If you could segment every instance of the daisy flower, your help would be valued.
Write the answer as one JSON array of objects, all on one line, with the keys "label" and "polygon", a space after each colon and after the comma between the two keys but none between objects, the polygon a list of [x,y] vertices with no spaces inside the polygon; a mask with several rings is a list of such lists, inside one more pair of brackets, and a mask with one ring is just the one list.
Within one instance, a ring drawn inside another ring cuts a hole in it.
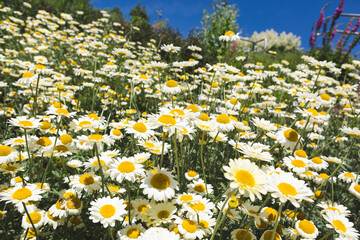
[{"label": "daisy flower", "polygon": [[153,240],[162,239],[180,240],[180,235],[175,233],[176,232],[170,232],[168,229],[159,227],[153,227],[148,229],[143,233],[142,238],[143,239],[155,239]]},{"label": "daisy flower", "polygon": [[204,195],[207,193],[209,194],[213,193],[213,188],[211,184],[207,184],[207,189],[206,189],[204,180],[200,179],[199,179],[197,180],[196,180],[192,183],[188,185],[189,192],[194,193],[196,193],[203,196]]},{"label": "daisy flower", "polygon": [[231,240],[255,240],[257,239],[256,236],[247,229],[236,229],[231,232]]},{"label": "daisy flower", "polygon": [[18,157],[18,152],[14,147],[10,147],[6,145],[0,145],[0,164],[6,164],[11,162],[15,162]]},{"label": "daisy flower", "polygon": [[39,128],[40,124],[40,120],[38,119],[32,118],[28,118],[25,116],[18,116],[20,117],[13,118],[9,120],[9,122],[12,126],[16,126],[19,127],[24,130],[28,130],[35,129]]},{"label": "daisy flower", "polygon": [[247,215],[252,217],[253,219],[254,217],[255,222],[259,225],[261,224],[261,220],[265,221],[268,214],[265,212],[259,212],[260,208],[260,206],[256,206],[252,205],[249,203],[243,203],[240,208],[242,212],[243,212]]},{"label": "daisy flower", "polygon": [[[294,149],[296,144],[297,143],[299,138],[299,134],[294,130],[290,128],[284,128],[276,134],[277,140],[286,148]],[[300,147],[299,143],[297,147]]]},{"label": "daisy flower", "polygon": [[357,230],[353,228],[354,224],[347,219],[344,215],[340,215],[338,212],[334,211],[328,211],[323,215],[324,219],[329,223],[326,226],[333,229],[339,234],[339,238],[337,239],[344,240],[357,240],[360,235]]},{"label": "daisy flower", "polygon": [[360,199],[360,185],[358,183],[354,182],[350,185],[349,190],[349,192],[355,196],[356,198]]},{"label": "daisy flower", "polygon": [[118,231],[117,235],[120,240],[127,240],[142,239],[142,236],[146,229],[140,224],[130,224],[132,225],[128,225],[122,229],[123,230]]},{"label": "daisy flower", "polygon": [[239,33],[236,34],[232,31],[231,30],[227,31],[223,36],[222,34],[219,38],[220,42],[221,41],[231,42],[237,40],[241,39],[240,38]]},{"label": "daisy flower", "polygon": [[249,158],[256,161],[257,160],[268,162],[272,161],[273,159],[272,155],[268,152],[262,150],[264,149],[260,148],[255,148],[252,146],[245,144],[239,146],[240,150],[239,151],[244,154],[244,157]]},{"label": "daisy flower", "polygon": [[178,190],[178,183],[173,177],[170,172],[169,172],[165,170],[158,170],[155,172],[149,172],[147,177],[143,179],[140,188],[143,188],[143,193],[149,197],[150,198],[152,198],[157,201],[165,201],[175,196],[175,190]]},{"label": "daisy flower", "polygon": [[69,182],[70,187],[74,189],[79,192],[81,192],[83,189],[86,193],[87,192],[90,194],[94,191],[101,189],[101,177],[96,175],[92,173],[86,173],[82,175],[75,175],[70,177],[70,184]]},{"label": "daisy flower", "polygon": [[111,179],[116,180],[120,183],[125,179],[129,181],[134,183],[138,178],[144,175],[144,171],[143,166],[142,164],[136,163],[134,162],[134,158],[132,157],[130,158],[124,157],[119,159],[118,159],[110,163],[108,172],[111,178]]},{"label": "daisy flower", "polygon": [[[269,230],[265,231],[262,235],[259,240],[271,240],[272,238],[273,232],[272,230]],[[276,232],[275,231],[274,239],[277,240],[282,240],[281,236]]]},{"label": "daisy flower", "polygon": [[324,160],[321,160],[323,159],[319,157],[315,157],[311,159],[310,163],[310,167],[315,170],[318,171],[322,170],[323,169],[327,169],[327,168],[329,164]]},{"label": "daisy flower", "polygon": [[263,131],[275,131],[277,128],[274,124],[267,120],[263,119],[259,119],[258,117],[254,117],[252,120],[253,124],[258,128]]},{"label": "daisy flower", "polygon": [[298,174],[300,174],[304,173],[308,170],[310,163],[308,159],[299,157],[294,158],[296,157],[288,156],[290,157],[285,157],[283,161],[284,165],[287,166],[288,169]]},{"label": "daisy flower", "polygon": [[51,226],[52,226],[53,229],[55,229],[59,226],[63,226],[65,223],[66,218],[61,218],[53,216],[49,211],[47,213],[46,211],[45,218],[45,224],[47,224]]},{"label": "daisy flower", "polygon": [[[187,216],[195,216],[199,213],[204,213],[208,214],[213,215],[212,211],[215,209],[215,205],[208,199],[202,197],[198,195],[188,195],[187,199],[188,201],[183,206],[183,210],[184,210],[188,213]],[[186,196],[184,194],[182,197],[183,201],[185,201],[186,200]],[[191,197],[195,198],[193,200],[189,200],[190,196]]]},{"label": "daisy flower", "polygon": [[[36,211],[29,212],[29,217],[26,213],[23,217],[22,220],[22,224],[21,226],[25,229],[33,229],[33,226],[37,229],[44,225],[45,221],[45,211],[41,210],[34,210]],[[31,224],[33,223],[33,225]]]},{"label": "daisy flower", "polygon": [[4,191],[0,192],[0,195],[1,201],[6,201],[6,203],[21,204],[21,202],[26,203],[30,201],[36,202],[40,200],[42,198],[41,194],[43,193],[43,190],[37,188],[37,186],[33,184],[29,184],[26,186],[19,185]]},{"label": "daisy flower", "polygon": [[204,237],[205,233],[201,228],[197,222],[190,219],[185,219],[179,218],[174,222],[177,224],[179,232],[185,239],[194,239],[198,238],[201,239]]},{"label": "daisy flower", "polygon": [[278,198],[283,203],[289,200],[296,208],[300,207],[299,201],[300,202],[304,200],[311,202],[314,201],[308,197],[313,195],[312,191],[308,188],[305,182],[296,178],[290,173],[283,172],[279,174],[273,174],[268,176],[268,185],[267,183],[268,190],[273,198]]},{"label": "daisy flower", "polygon": [[297,221],[295,225],[295,228],[297,231],[303,238],[308,239],[316,239],[317,235],[318,237],[319,232],[317,228],[312,221],[306,220],[299,220],[301,221]]},{"label": "daisy flower", "polygon": [[166,93],[167,94],[173,94],[173,95],[181,92],[182,91],[181,88],[177,82],[178,81],[172,80],[170,80],[168,81],[164,84],[162,88],[162,92]]},{"label": "daisy flower", "polygon": [[125,202],[122,200],[117,198],[103,197],[105,198],[100,198],[95,200],[90,203],[91,207],[89,208],[90,214],[89,220],[90,219],[95,223],[99,222],[106,228],[109,226],[114,227],[115,225],[115,221],[121,221],[123,220],[123,216],[126,215],[127,211],[125,210],[126,206],[126,205],[122,204]]},{"label": "daisy flower", "polygon": [[[97,145],[99,152],[102,148],[103,144],[110,145],[112,145],[115,141],[108,135],[94,134],[89,135],[91,136],[87,136],[83,135],[78,137],[78,141],[80,145],[84,145],[85,148],[91,149],[95,143]],[[80,149],[82,147],[78,145],[77,145]]]},{"label": "daisy flower", "polygon": [[151,207],[148,212],[149,220],[152,225],[158,226],[162,224],[171,223],[177,217],[173,214],[175,214],[177,210],[176,206],[173,203],[169,202],[166,202],[162,203],[155,203],[151,205]]},{"label": "daisy flower", "polygon": [[265,173],[254,163],[249,160],[245,159],[246,160],[240,159],[234,159],[236,160],[230,159],[229,167],[227,166],[222,166],[225,171],[225,178],[231,181],[230,187],[235,189],[239,189],[240,194],[244,194],[246,197],[250,197],[251,201],[255,201],[255,196],[260,199],[262,199],[261,194],[265,194],[266,190],[265,185],[267,181]]},{"label": "daisy flower", "polygon": [[188,181],[192,181],[191,180],[199,178],[199,174],[195,171],[194,170],[190,170],[185,173],[185,177]]},{"label": "daisy flower", "polygon": [[155,133],[152,129],[153,127],[149,125],[146,121],[142,120],[141,120],[137,122],[129,122],[129,126],[125,129],[126,132],[130,134],[134,134],[134,137],[138,139],[140,138],[145,140],[154,135]]},{"label": "daisy flower", "polygon": [[323,209],[321,212],[321,214],[323,214],[327,212],[327,211],[331,211],[338,212],[340,215],[349,216],[351,213],[347,208],[346,206],[339,204],[335,202],[330,201],[332,200],[328,200],[318,204],[319,207]]},{"label": "daisy flower", "polygon": [[215,125],[218,131],[223,132],[227,132],[231,131],[235,128],[231,121],[230,117],[226,114],[221,114],[213,118],[213,122]]}]

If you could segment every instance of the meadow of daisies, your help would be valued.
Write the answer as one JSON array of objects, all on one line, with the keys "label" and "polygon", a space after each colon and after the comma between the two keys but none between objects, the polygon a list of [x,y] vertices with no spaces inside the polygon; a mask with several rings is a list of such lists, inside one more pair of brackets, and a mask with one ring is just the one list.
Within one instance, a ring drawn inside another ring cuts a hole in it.
[{"label": "meadow of daisies", "polygon": [[[330,61],[320,61],[304,54],[300,63],[291,69],[287,60],[277,59],[267,65],[239,55],[230,61],[213,64],[199,64],[203,49],[192,45],[185,48],[193,52],[191,59],[179,59],[179,53],[185,49],[151,40],[146,44],[132,42],[128,32],[124,32],[118,23],[109,23],[106,14],[98,21],[87,24],[77,22],[68,14],[55,14],[40,10],[36,16],[24,18],[13,9],[2,8],[0,27],[0,89],[1,93],[0,126],[0,239],[152,239],[204,239],[261,240],[286,239],[358,239],[360,224],[359,146],[360,142],[359,117],[360,111],[358,87],[360,60],[338,66]],[[219,38],[226,44],[238,37],[230,30]],[[135,28],[130,31],[142,31]]]}]

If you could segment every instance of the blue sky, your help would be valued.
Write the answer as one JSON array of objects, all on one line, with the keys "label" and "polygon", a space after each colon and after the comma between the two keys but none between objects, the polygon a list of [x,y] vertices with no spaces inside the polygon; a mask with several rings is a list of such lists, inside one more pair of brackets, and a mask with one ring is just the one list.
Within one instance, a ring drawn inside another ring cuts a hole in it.
[{"label": "blue sky", "polygon": [[[321,8],[331,0],[233,0],[229,0],[227,4],[235,4],[239,9],[239,17],[238,19],[239,27],[242,31],[242,36],[251,36],[254,31],[262,31],[272,28],[278,32],[292,32],[296,35],[301,37],[303,48],[308,49],[308,40],[311,33],[312,24],[318,19]],[[195,27],[201,27],[201,21],[203,9],[211,10],[210,4],[214,1],[210,0],[142,0],[141,3],[146,6],[146,9],[150,18],[151,23],[158,19],[156,10],[162,10],[162,19],[169,18],[169,24],[175,28],[178,27],[185,37],[189,30]],[[107,7],[111,8],[115,6],[119,7],[127,19],[129,19],[129,11],[140,1],[128,0],[89,0],[94,7],[102,9]],[[360,0],[345,0],[344,13],[360,13]],[[333,0],[332,3],[325,12],[325,16],[332,15],[340,0]],[[344,25],[338,28],[343,29]]]}]

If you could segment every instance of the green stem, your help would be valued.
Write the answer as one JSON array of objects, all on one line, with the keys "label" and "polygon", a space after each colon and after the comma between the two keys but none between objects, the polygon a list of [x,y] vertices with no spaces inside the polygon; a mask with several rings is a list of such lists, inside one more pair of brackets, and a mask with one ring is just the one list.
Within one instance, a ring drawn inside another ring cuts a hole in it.
[{"label": "green stem", "polygon": [[33,222],[28,211],[26,206],[24,202],[22,202],[22,204],[26,213],[27,216],[32,226],[35,233],[35,237],[38,238],[37,236],[37,232]]},{"label": "green stem", "polygon": [[27,132],[26,128],[24,128],[24,132],[25,136],[26,147],[30,163],[29,164],[29,172],[30,182],[32,182],[32,176],[33,178],[32,174],[33,162],[33,158],[31,154],[30,156],[30,153],[28,141]]},{"label": "green stem", "polygon": [[334,229],[330,229],[320,240],[324,240],[334,232]]},{"label": "green stem", "polygon": [[200,151],[201,161],[202,169],[205,185],[207,197],[208,197],[208,190],[206,176],[205,170],[205,166],[203,156],[203,152],[204,138],[205,132],[202,132],[201,144]]},{"label": "green stem", "polygon": [[160,169],[162,168],[164,155],[164,148],[165,144],[166,132],[163,132],[162,135],[162,145],[161,158],[159,168]]},{"label": "green stem", "polygon": [[279,222],[279,220],[282,210],[284,203],[281,203],[280,207],[279,208],[275,224],[273,230],[272,235],[270,240],[273,240],[275,237],[276,230]]}]

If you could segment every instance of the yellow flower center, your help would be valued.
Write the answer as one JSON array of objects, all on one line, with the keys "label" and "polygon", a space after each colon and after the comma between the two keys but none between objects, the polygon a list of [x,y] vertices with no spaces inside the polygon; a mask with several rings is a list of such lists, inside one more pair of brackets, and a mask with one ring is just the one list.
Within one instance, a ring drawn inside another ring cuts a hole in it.
[{"label": "yellow flower center", "polygon": [[[272,235],[273,231],[268,231],[266,232],[265,232],[264,236],[264,240],[271,240]],[[275,233],[275,235],[274,240],[281,240],[281,238],[279,234],[277,233]]]},{"label": "yellow flower center", "polygon": [[160,173],[156,173],[158,174],[153,175],[150,181],[150,183],[154,188],[162,190],[167,189],[170,185],[170,179],[166,174]]},{"label": "yellow flower center", "polygon": [[208,222],[204,220],[200,220],[199,223],[199,224],[201,227],[206,229],[207,227],[208,229],[209,223]]},{"label": "yellow flower center", "polygon": [[248,230],[242,229],[238,231],[237,230],[236,236],[236,240],[252,240],[252,238]]},{"label": "yellow flower center", "polygon": [[78,125],[78,126],[84,128],[82,127],[86,127],[92,124],[91,123],[90,121],[81,121]]},{"label": "yellow flower center", "polygon": [[155,147],[156,146],[152,143],[150,142],[146,142],[144,143],[145,147],[150,149]]},{"label": "yellow flower center", "polygon": [[101,135],[99,134],[93,134],[89,136],[88,139],[90,141],[99,141],[105,138]]},{"label": "yellow flower center", "polygon": [[22,78],[29,78],[34,76],[34,74],[30,72],[25,72],[22,76]]},{"label": "yellow flower center", "polygon": [[315,231],[316,230],[315,227],[313,223],[307,220],[303,220],[299,222],[299,228],[307,234],[313,234]]},{"label": "yellow flower center", "polygon": [[193,177],[197,176],[197,172],[192,170],[189,170],[191,171],[187,171],[189,172],[187,173],[189,177]]},{"label": "yellow flower center", "polygon": [[187,110],[191,110],[189,111],[195,113],[199,112],[199,109],[196,105],[192,104],[186,107]]},{"label": "yellow flower center", "polygon": [[307,156],[306,152],[304,150],[300,149],[299,149],[295,151],[295,155],[299,157],[306,158]]},{"label": "yellow flower center", "polygon": [[206,209],[204,204],[200,202],[198,202],[194,204],[190,204],[190,206],[193,210],[198,211],[204,211]]},{"label": "yellow flower center", "polygon": [[196,232],[197,231],[197,227],[195,222],[191,220],[187,219],[182,222],[182,226],[187,232],[192,233]]},{"label": "yellow flower center", "polygon": [[306,110],[308,111],[308,112],[312,114],[312,116],[318,116],[319,114],[317,110],[310,108]]},{"label": "yellow flower center", "polygon": [[53,149],[59,152],[65,152],[69,151],[69,148],[67,146],[63,145],[58,145]]},{"label": "yellow flower center", "polygon": [[232,105],[236,105],[238,103],[237,99],[232,99],[229,101]]},{"label": "yellow flower center", "polygon": [[66,144],[72,143],[72,139],[73,140],[71,136],[68,134],[64,134],[59,137],[59,138],[61,142],[65,145]]},{"label": "yellow flower center", "polygon": [[[28,217],[27,215],[26,220],[26,222],[30,224],[31,224],[31,221],[30,220],[31,219],[34,225],[35,224],[36,224],[40,222],[42,218],[42,215],[38,212],[32,212],[32,214],[31,212]],[[30,219],[29,220],[29,217],[30,215]]]},{"label": "yellow flower center", "polygon": [[57,109],[56,112],[57,114],[62,115],[68,115],[69,114],[68,110],[64,109]]},{"label": "yellow flower center", "polygon": [[276,219],[277,215],[277,211],[274,209],[270,207],[267,207],[264,211],[268,214],[267,217],[269,221],[274,221]]},{"label": "yellow flower center", "polygon": [[[97,160],[95,160],[92,164],[93,166],[98,167],[99,165],[99,161]],[[101,167],[102,166],[106,165],[106,162],[104,160],[100,160]]]},{"label": "yellow flower center", "polygon": [[220,114],[216,119],[217,122],[219,123],[226,124],[230,123],[230,118],[225,114]]},{"label": "yellow flower center", "polygon": [[174,80],[170,80],[166,82],[166,86],[170,88],[173,88],[178,86],[178,83]]},{"label": "yellow flower center", "polygon": [[137,123],[133,125],[133,129],[139,132],[143,133],[147,131],[147,127],[146,126],[144,123],[138,122],[140,123]]},{"label": "yellow flower center", "polygon": [[340,210],[334,207],[327,207],[326,210],[336,211],[340,214],[341,213]]},{"label": "yellow flower center", "polygon": [[206,189],[204,185],[202,184],[198,184],[194,186],[194,190],[198,192],[205,192]]},{"label": "yellow flower center", "polygon": [[118,129],[113,129],[112,132],[113,135],[117,136],[121,136],[122,134],[120,130]]},{"label": "yellow flower center", "polygon": [[23,200],[28,198],[32,196],[32,191],[26,188],[21,188],[17,190],[12,194],[12,198],[18,200]]},{"label": "yellow flower center", "polygon": [[128,161],[123,161],[125,162],[122,162],[119,164],[117,169],[122,173],[130,173],[134,171],[135,169],[135,168],[134,164]]},{"label": "yellow flower center", "polygon": [[246,186],[253,187],[255,186],[255,179],[252,174],[248,171],[244,170],[238,170],[237,172],[236,170],[235,176],[236,180],[240,183]]},{"label": "yellow flower center", "polygon": [[66,207],[69,209],[79,209],[81,206],[81,200],[77,197],[73,196],[75,197],[71,197],[66,203]]},{"label": "yellow flower center", "polygon": [[109,218],[113,216],[115,214],[116,210],[114,206],[109,204],[105,205],[100,208],[100,214],[105,218]]},{"label": "yellow flower center", "polygon": [[86,174],[82,175],[79,179],[79,182],[82,184],[86,185],[90,185],[94,183],[95,181],[92,175],[88,174]]},{"label": "yellow flower center", "polygon": [[0,148],[0,156],[8,156],[12,151],[12,150],[9,146],[3,145],[1,145]]},{"label": "yellow flower center", "polygon": [[330,101],[331,97],[327,94],[321,94],[320,96],[322,100],[326,101]]},{"label": "yellow flower center", "polygon": [[360,193],[360,185],[354,185],[354,187],[353,187],[356,192]]},{"label": "yellow flower center", "polygon": [[227,31],[225,34],[225,36],[233,36],[236,34],[234,32],[230,30],[231,31]]},{"label": "yellow flower center", "polygon": [[201,113],[201,114],[199,118],[200,120],[205,121],[209,121],[210,120],[209,116],[205,113]]},{"label": "yellow flower center", "polygon": [[47,137],[41,137],[36,141],[36,145],[37,144],[44,147],[47,146],[51,145],[52,143],[52,141]]},{"label": "yellow flower center", "polygon": [[96,115],[98,114],[92,113],[88,115],[88,117],[95,120],[99,120],[99,117]]},{"label": "yellow flower center", "polygon": [[126,234],[126,235],[128,238],[137,239],[140,235],[140,230],[136,228],[132,228],[128,230]]},{"label": "yellow flower center", "polygon": [[322,159],[319,157],[314,157],[312,160],[313,163],[317,164],[321,164],[322,163]]},{"label": "yellow flower center", "polygon": [[325,173],[320,173],[318,176],[318,178],[325,179],[327,179],[329,176]]},{"label": "yellow flower center", "polygon": [[298,140],[298,133],[294,130],[292,129],[288,129],[284,131],[284,135],[286,139],[290,141],[295,142]]},{"label": "yellow flower center", "polygon": [[47,68],[43,65],[37,64],[36,63],[35,68],[36,68],[40,70],[45,69]]},{"label": "yellow flower center", "polygon": [[139,213],[141,213],[145,214],[147,210],[148,208],[149,210],[149,206],[145,204],[138,206],[137,210],[138,210]]},{"label": "yellow flower center", "polygon": [[14,143],[17,144],[21,144],[25,143],[25,140],[21,139],[18,139],[14,140]]},{"label": "yellow flower center", "polygon": [[175,125],[176,123],[176,121],[173,116],[169,115],[161,115],[158,119],[158,121],[162,123],[162,124],[169,125]]},{"label": "yellow flower center", "polygon": [[169,112],[171,113],[169,114],[178,115],[184,116],[185,114],[183,110],[179,109],[173,109]]},{"label": "yellow flower center", "polygon": [[296,167],[304,167],[307,165],[301,160],[296,159],[292,161],[291,164]]},{"label": "yellow flower center", "polygon": [[57,221],[61,219],[58,217],[54,217],[53,214],[52,216],[48,210],[47,215],[47,217],[53,221]]},{"label": "yellow flower center", "polygon": [[337,231],[347,232],[346,231],[347,229],[343,222],[342,222],[339,220],[334,220],[332,221],[333,225]]},{"label": "yellow flower center", "polygon": [[157,217],[161,219],[165,219],[169,217],[170,213],[169,211],[163,210],[159,212],[158,211]]},{"label": "yellow flower center", "polygon": [[288,195],[292,196],[296,196],[297,194],[297,192],[295,188],[291,185],[287,183],[281,183],[277,185],[278,188],[282,194],[288,196]]},{"label": "yellow flower center", "polygon": [[193,200],[193,197],[190,195],[184,195],[180,197],[180,201],[187,202]]},{"label": "yellow flower center", "polygon": [[46,121],[42,121],[40,127],[41,129],[45,130],[51,128],[52,124],[50,122]]},{"label": "yellow flower center", "polygon": [[27,120],[22,120],[24,121],[19,121],[19,123],[18,124],[23,127],[26,128],[34,126],[33,125],[33,123],[32,122]]}]

